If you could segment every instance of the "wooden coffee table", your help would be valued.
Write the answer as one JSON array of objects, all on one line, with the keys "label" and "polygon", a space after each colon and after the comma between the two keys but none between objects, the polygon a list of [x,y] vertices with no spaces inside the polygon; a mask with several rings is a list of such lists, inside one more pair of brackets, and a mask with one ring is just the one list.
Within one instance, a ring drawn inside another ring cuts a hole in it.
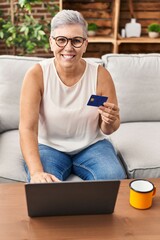
[{"label": "wooden coffee table", "polygon": [[157,193],[154,199],[152,208],[145,210],[139,210],[135,209],[129,205],[129,189],[128,185],[131,180],[122,180],[114,213],[111,215],[90,215],[76,216],[29,218],[27,212],[24,188],[24,183],[8,184],[0,184],[0,240],[47,240],[51,239],[60,240],[91,240],[106,240],[104,239],[113,240],[160,240],[160,179],[152,179],[152,182],[157,186]]}]

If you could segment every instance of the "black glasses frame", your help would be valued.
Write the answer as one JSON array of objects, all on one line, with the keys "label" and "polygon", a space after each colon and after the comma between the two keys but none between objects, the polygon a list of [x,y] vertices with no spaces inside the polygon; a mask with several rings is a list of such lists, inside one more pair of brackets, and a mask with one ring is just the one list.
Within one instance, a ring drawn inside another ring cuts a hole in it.
[{"label": "black glasses frame", "polygon": [[[87,38],[80,37],[68,38],[63,36],[59,36],[55,37],[52,36],[52,37],[55,41],[57,45],[58,46],[62,48],[66,46],[70,40],[72,45],[72,46],[76,48],[80,48],[83,44],[86,39]],[[57,41],[58,37],[59,39],[60,37],[66,39],[66,44],[62,46],[58,45]],[[74,45],[73,40],[75,39],[82,39],[83,40],[81,45],[79,46],[78,47]]]}]

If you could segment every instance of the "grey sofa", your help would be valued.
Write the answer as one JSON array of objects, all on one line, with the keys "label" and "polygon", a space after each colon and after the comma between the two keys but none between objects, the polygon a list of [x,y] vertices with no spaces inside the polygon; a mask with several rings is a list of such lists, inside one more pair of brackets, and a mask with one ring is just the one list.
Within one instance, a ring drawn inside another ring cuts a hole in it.
[{"label": "grey sofa", "polygon": [[[160,93],[160,54],[143,54],[135,55],[113,54],[108,54],[99,59],[86,59],[89,61],[93,61],[104,65],[109,71],[114,81],[117,93],[120,108],[121,122],[120,128],[113,134],[109,136],[126,171],[128,178],[137,178],[160,177]],[[42,60],[42,58],[27,57],[9,56],[1,55],[0,58],[0,182],[11,182],[15,181],[26,182],[26,175],[23,164],[23,159],[19,144],[19,134],[18,130],[19,118],[19,103],[20,91],[23,78],[27,69],[37,62]],[[71,175],[68,180],[80,181],[79,177]]]},{"label": "grey sofa", "polygon": [[160,177],[160,54],[141,54],[137,55],[113,54],[101,56],[106,67],[109,71],[114,81],[117,93],[119,103],[121,120],[121,127],[110,137],[115,146],[127,171],[129,178],[156,178]]}]

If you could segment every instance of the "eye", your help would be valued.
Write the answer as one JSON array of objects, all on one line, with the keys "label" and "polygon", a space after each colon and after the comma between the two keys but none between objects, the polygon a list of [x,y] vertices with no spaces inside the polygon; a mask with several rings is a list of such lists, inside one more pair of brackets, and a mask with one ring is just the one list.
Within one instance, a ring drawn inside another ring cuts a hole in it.
[{"label": "eye", "polygon": [[66,38],[62,37],[58,37],[57,40],[59,44],[63,44],[66,43]]},{"label": "eye", "polygon": [[73,38],[72,40],[73,44],[81,44],[83,40],[80,38]]}]

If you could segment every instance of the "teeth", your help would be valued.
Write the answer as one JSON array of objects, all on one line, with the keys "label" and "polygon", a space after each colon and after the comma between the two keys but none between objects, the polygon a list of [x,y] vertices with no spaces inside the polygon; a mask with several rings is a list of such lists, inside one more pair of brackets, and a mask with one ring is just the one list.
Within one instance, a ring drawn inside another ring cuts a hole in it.
[{"label": "teeth", "polygon": [[74,56],[64,55],[62,56],[66,59],[72,59],[73,57]]}]

